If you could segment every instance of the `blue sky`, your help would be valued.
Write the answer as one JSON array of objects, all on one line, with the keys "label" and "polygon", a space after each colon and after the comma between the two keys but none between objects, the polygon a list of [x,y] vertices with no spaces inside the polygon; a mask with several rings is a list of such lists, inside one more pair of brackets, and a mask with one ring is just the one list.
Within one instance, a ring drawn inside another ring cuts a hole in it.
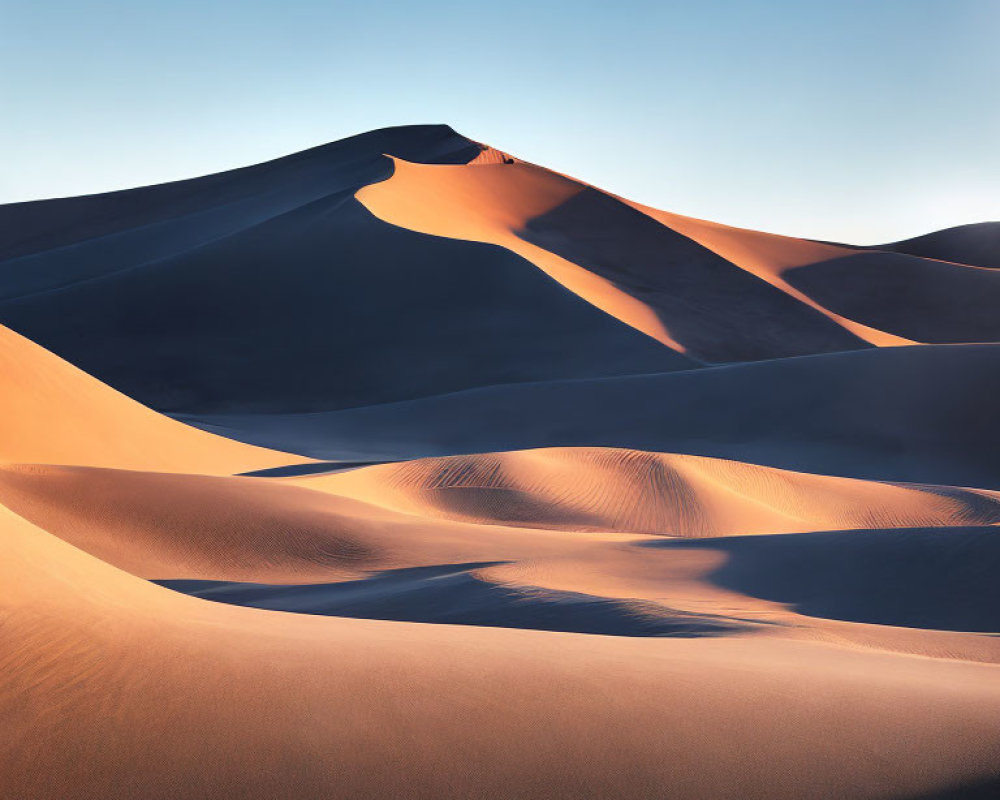
[{"label": "blue sky", "polygon": [[253,163],[379,126],[445,121],[464,134],[650,205],[731,224],[811,237],[866,243],[890,240],[966,222],[1000,218],[1000,0],[832,0],[697,2],[362,2],[87,2],[0,2],[0,202],[87,193],[171,180]]}]

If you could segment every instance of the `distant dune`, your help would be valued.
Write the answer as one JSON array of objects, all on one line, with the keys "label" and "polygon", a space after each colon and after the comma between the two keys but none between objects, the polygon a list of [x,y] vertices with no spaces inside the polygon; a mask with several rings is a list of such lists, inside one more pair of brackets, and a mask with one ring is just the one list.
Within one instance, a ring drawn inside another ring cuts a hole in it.
[{"label": "distant dune", "polygon": [[143,798],[831,798],[990,798],[1000,795],[1000,351],[1000,223],[973,224],[875,248],[825,243],[735,228],[640,205],[434,125],[382,129],[255,166],[160,186],[0,207],[0,797],[36,800]]},{"label": "distant dune", "polygon": [[999,349],[995,344],[874,349],[621,378],[512,384],[403,402],[314,415],[232,415],[182,418],[224,435],[325,460],[377,461],[555,446],[605,446],[721,457],[800,471],[873,479],[992,487],[1000,485],[1000,423],[992,401],[1000,392]]},{"label": "distant dune", "polygon": [[874,248],[967,265],[991,268],[1000,268],[1000,222],[986,222],[955,227]]}]

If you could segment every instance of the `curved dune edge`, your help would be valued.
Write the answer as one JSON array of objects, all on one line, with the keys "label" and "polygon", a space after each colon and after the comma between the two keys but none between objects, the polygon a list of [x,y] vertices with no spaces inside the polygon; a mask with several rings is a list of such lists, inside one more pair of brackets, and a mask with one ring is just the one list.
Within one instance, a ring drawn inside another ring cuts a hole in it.
[{"label": "curved dune edge", "polygon": [[454,563],[493,562],[527,558],[548,558],[594,543],[648,538],[605,533],[578,534],[418,518],[359,501],[298,487],[280,479],[169,474],[81,467],[15,465],[0,467],[0,503],[54,535],[119,568],[145,578],[205,579],[270,583],[301,583],[357,579],[376,571]]},{"label": "curved dune edge", "polygon": [[[489,148],[480,155],[500,153],[493,158],[478,158],[466,165],[420,165],[392,157],[395,172],[386,180],[363,187],[354,196],[381,220],[422,233],[496,244],[521,255],[588,302],[672,348],[685,353],[685,347],[674,339],[652,308],[601,277],[516,235],[532,219],[541,216],[589,187],[584,183],[520,160],[504,163],[505,155]],[[622,202],[687,237],[821,313],[861,339],[877,346],[899,346],[916,342],[852,321],[827,309],[787,283],[781,276],[783,270],[856,252],[848,248],[725,226],[659,211],[616,196]]]},{"label": "curved dune edge", "polygon": [[10,329],[0,325],[0,418],[13,421],[0,436],[0,463],[42,463],[217,474],[227,474],[307,462],[311,459],[236,442],[180,423],[139,404]]},{"label": "curved dune edge", "polygon": [[539,167],[523,162],[511,164],[491,162],[468,165],[444,165],[432,169],[391,156],[394,166],[393,175],[386,180],[363,187],[354,195],[372,214],[386,222],[422,233],[499,245],[525,258],[568,289],[596,307],[679,352],[685,352],[684,346],[674,340],[651,308],[601,277],[516,235],[530,220],[551,210],[585,189],[583,185]]},{"label": "curved dune edge", "polygon": [[[875,624],[849,622],[797,610],[765,590],[774,577],[807,569],[819,581],[828,570],[800,554],[811,552],[792,536],[691,540],[655,536],[569,532],[423,519],[263,479],[164,474],[76,467],[24,466],[0,469],[0,502],[23,518],[107,564],[140,577],[181,581],[180,590],[199,594],[198,586],[185,588],[190,580],[227,581],[239,593],[241,586],[256,587],[263,607],[339,616],[335,602],[347,592],[346,616],[434,622],[442,607],[452,609],[455,620],[474,625],[585,631],[619,635],[702,637],[739,634],[821,642],[941,658],[1000,664],[1000,639],[962,631],[983,623],[950,618],[941,630],[933,630],[940,580],[907,602],[907,627],[894,627],[885,599],[910,588],[905,584],[863,582],[851,592],[864,591]],[[745,561],[734,541],[745,542],[760,564],[748,591],[714,580]],[[946,547],[954,567],[991,572],[995,548],[966,549]],[[964,585],[978,599],[969,606],[989,613],[989,591],[978,574]],[[926,563],[924,555],[907,548],[912,533],[900,530],[894,558]],[[267,603],[284,589],[296,589],[289,607]],[[492,622],[475,622],[482,601],[493,604]],[[205,596],[229,602],[223,586]],[[826,596],[837,605],[844,592],[836,590]],[[774,548],[771,539],[784,540],[789,546]],[[456,575],[459,584],[439,576]],[[866,533],[857,537],[863,550]]]},{"label": "curved dune edge", "polygon": [[853,248],[799,239],[786,236],[733,227],[659,210],[619,197],[621,201],[700,244],[736,265],[822,313],[865,341],[877,346],[901,346],[914,344],[918,342],[859,323],[830,310],[787,282],[782,275],[786,270],[826,260],[847,256],[861,251]]},{"label": "curved dune edge", "polygon": [[286,479],[299,486],[325,491],[407,514],[482,524],[522,525],[559,530],[595,530],[696,537],[859,529],[988,524],[1000,523],[1000,492],[870,481],[801,473],[716,458],[609,448],[545,448],[534,450],[425,459],[373,466],[341,473]]},{"label": "curved dune edge", "polygon": [[71,800],[121,793],[121,764],[128,764],[129,793],[150,798],[193,796],[387,796],[434,797],[725,796],[738,787],[741,795],[795,798],[806,784],[838,797],[872,797],[891,785],[895,796],[909,796],[996,780],[1000,686],[996,666],[919,658],[768,637],[651,640],[316,617],[259,611],[198,601],[155,587],[103,563],[0,508],[0,532],[6,558],[0,560],[0,713],[21,744],[0,754],[0,791],[6,796]]}]

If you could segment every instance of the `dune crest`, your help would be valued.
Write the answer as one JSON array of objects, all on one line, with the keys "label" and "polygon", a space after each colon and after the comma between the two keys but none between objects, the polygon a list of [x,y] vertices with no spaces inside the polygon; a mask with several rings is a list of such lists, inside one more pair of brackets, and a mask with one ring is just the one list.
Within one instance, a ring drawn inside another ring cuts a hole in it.
[{"label": "dune crest", "polygon": [[470,165],[449,165],[439,170],[393,158],[394,171],[388,180],[362,187],[355,196],[370,211],[384,221],[426,234],[500,245],[532,262],[554,279],[598,308],[680,352],[686,348],[672,338],[662,322],[650,308],[608,280],[518,236],[516,232],[526,227],[529,221],[557,207],[584,189],[582,185],[544,169],[524,162],[505,164],[501,153],[498,160],[473,161]]},{"label": "dune crest", "polygon": [[699,537],[857,529],[988,524],[1000,523],[1000,494],[995,492],[866,481],[793,472],[722,459],[605,448],[550,448],[546,449],[428,459],[375,466],[334,474],[288,479],[298,485],[323,490],[408,514],[478,523],[572,530],[594,530]]},{"label": "dune crest", "polygon": [[[387,180],[363,187],[355,195],[373,214],[388,222],[423,233],[500,245],[522,256],[592,304],[671,347],[685,353],[687,348],[668,333],[669,323],[658,311],[654,298],[621,287],[612,277],[598,274],[524,237],[532,222],[591,188],[566,176],[512,158],[489,147],[468,165],[413,164],[393,157],[394,172]],[[849,248],[738,229],[659,211],[619,198],[615,199],[690,239],[820,313],[862,340],[878,346],[909,344],[913,341],[872,328],[833,313],[786,282],[780,274],[786,269],[853,253]],[[628,232],[608,228],[607,234],[625,241]]]},{"label": "dune crest", "polygon": [[857,251],[853,248],[733,227],[659,210],[623,199],[624,202],[693,240],[800,301],[819,311],[865,341],[877,346],[899,346],[917,343],[906,338],[871,327],[835,313],[787,282],[782,276],[786,270],[849,255]]}]

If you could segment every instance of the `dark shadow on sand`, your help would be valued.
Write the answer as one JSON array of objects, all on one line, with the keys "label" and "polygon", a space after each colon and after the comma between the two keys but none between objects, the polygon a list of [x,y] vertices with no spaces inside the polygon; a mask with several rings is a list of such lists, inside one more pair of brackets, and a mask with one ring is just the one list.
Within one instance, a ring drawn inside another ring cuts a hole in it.
[{"label": "dark shadow on sand", "polygon": [[669,550],[706,549],[725,553],[728,560],[708,577],[718,586],[758,598],[788,604],[799,613],[819,618],[917,628],[973,632],[1000,633],[1000,527],[981,527],[846,531],[649,542],[640,546]]},{"label": "dark shadow on sand", "polygon": [[154,582],[167,588],[207,600],[270,610],[356,618],[514,628],[637,637],[652,636],[698,637],[723,635],[747,629],[751,624],[736,619],[679,612],[648,602],[611,600],[582,594],[531,588],[516,589],[487,582],[470,573],[502,562],[481,562],[390,570],[367,579],[335,583],[299,585],[276,585],[198,580],[162,580]]}]

